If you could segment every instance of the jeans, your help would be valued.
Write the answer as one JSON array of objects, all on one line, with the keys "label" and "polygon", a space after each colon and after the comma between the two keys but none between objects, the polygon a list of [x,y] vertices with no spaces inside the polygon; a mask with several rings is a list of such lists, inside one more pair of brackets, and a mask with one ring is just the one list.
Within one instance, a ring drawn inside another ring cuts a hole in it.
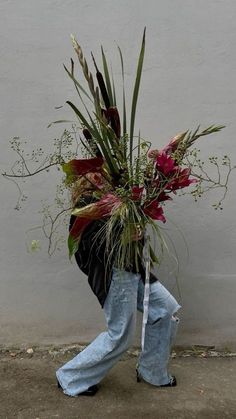
[{"label": "jeans", "polygon": [[[143,312],[144,285],[139,274],[123,271],[113,268],[112,278],[109,291],[103,308],[106,318],[107,330],[101,334],[81,352],[56,371],[57,378],[65,394],[75,396],[86,390],[91,386],[99,383],[132,343],[135,331],[137,309]],[[168,370],[168,364],[171,347],[177,331],[179,319],[173,315],[181,307],[170,293],[160,282],[156,281],[150,285],[149,309],[146,327],[144,348],[139,357],[137,370],[145,381],[157,386],[168,383],[171,379]]]}]

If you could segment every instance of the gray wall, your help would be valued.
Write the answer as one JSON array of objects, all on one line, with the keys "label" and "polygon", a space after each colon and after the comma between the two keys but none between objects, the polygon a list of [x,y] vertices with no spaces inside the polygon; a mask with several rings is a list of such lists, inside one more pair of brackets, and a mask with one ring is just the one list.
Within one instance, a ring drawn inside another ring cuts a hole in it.
[{"label": "gray wall", "polygon": [[[0,108],[1,128],[1,166],[3,171],[9,168],[14,159],[7,142],[14,136],[29,139],[32,144],[50,147],[50,142],[59,134],[62,127],[47,129],[48,123],[55,119],[73,117],[66,107],[56,111],[55,106],[63,105],[67,99],[75,99],[73,88],[63,69],[62,63],[68,63],[73,53],[69,35],[74,32],[88,57],[91,50],[97,55],[101,43],[112,61],[115,77],[119,79],[118,57],[115,40],[122,47],[126,64],[127,89],[131,91],[143,27],[147,25],[147,45],[137,121],[143,135],[151,140],[155,146],[164,145],[171,136],[187,128],[194,128],[200,122],[204,126],[214,123],[227,124],[223,133],[201,140],[202,156],[230,154],[235,164],[235,118],[236,86],[235,80],[236,4],[234,0],[112,0],[42,0],[4,1],[0,1],[1,60]],[[0,179],[1,205],[1,223],[0,344],[55,343],[87,342],[104,328],[103,314],[94,296],[90,293],[85,278],[74,265],[68,261],[66,248],[49,260],[44,243],[40,252],[33,254],[27,253],[25,230],[38,224],[40,219],[37,211],[40,206],[40,199],[51,194],[54,181],[60,174],[52,172],[52,179],[47,175],[32,179],[25,187],[30,197],[21,213],[14,211],[16,192],[15,184]],[[236,322],[235,221],[235,174],[233,174],[223,212],[216,212],[211,208],[214,198],[213,193],[196,204],[188,197],[181,197],[168,204],[167,215],[173,222],[165,226],[177,249],[180,266],[178,281],[174,279],[172,262],[165,261],[158,273],[162,280],[182,303],[180,332],[176,343],[185,345],[198,344],[213,344],[223,347],[236,346],[235,326]],[[182,238],[182,232],[188,244],[189,257]]]}]

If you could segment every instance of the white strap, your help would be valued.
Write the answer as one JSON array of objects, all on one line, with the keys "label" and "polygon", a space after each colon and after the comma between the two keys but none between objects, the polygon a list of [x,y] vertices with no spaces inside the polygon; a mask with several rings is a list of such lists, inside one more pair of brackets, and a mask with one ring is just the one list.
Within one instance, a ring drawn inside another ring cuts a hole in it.
[{"label": "white strap", "polygon": [[146,325],[148,318],[149,301],[150,281],[150,252],[149,248],[150,244],[150,237],[147,232],[147,230],[145,230],[144,237],[144,252],[143,252],[145,267],[145,285],[144,290],[143,307],[143,311],[142,330],[142,334],[141,343],[142,351],[144,350],[145,334]]}]

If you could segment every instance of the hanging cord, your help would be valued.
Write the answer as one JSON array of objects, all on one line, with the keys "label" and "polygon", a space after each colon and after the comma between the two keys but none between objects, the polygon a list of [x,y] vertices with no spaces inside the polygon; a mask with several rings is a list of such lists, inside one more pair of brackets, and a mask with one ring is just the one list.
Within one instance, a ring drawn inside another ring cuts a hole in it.
[{"label": "hanging cord", "polygon": [[148,318],[149,301],[150,281],[150,237],[147,231],[147,229],[145,229],[144,236],[144,249],[143,254],[145,266],[145,284],[144,291],[143,306],[143,310],[142,331],[142,335],[141,342],[142,352],[144,349],[145,335],[145,331]]}]

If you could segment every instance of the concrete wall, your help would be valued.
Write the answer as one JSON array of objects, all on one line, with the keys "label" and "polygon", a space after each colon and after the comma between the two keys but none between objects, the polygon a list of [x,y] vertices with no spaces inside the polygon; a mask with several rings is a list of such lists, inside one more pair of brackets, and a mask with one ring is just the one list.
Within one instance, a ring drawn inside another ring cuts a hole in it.
[{"label": "concrete wall", "polygon": [[[69,35],[74,32],[88,57],[91,50],[97,55],[101,42],[113,65],[115,77],[119,79],[118,57],[115,41],[122,47],[126,66],[127,89],[132,86],[143,27],[147,25],[147,45],[137,121],[143,135],[151,140],[155,146],[164,145],[169,138],[180,131],[196,127],[200,121],[203,127],[213,123],[226,124],[227,128],[220,134],[201,140],[202,156],[230,154],[235,164],[235,135],[236,85],[235,81],[236,5],[235,0],[109,0],[26,0],[22,1],[2,0],[0,4],[1,58],[0,110],[1,126],[1,150],[0,161],[2,171],[9,169],[15,157],[10,151],[8,142],[14,135],[29,139],[32,144],[47,147],[60,132],[63,127],[46,128],[51,120],[73,117],[66,107],[56,111],[55,106],[64,105],[66,100],[75,98],[72,84],[63,70],[62,63],[68,63],[73,53]],[[86,279],[73,264],[68,261],[66,248],[49,260],[44,243],[37,254],[27,254],[25,230],[39,223],[40,199],[49,195],[59,174],[52,172],[52,180],[47,175],[32,179],[25,187],[30,196],[21,212],[14,211],[16,192],[15,184],[0,179],[1,203],[1,225],[0,344],[83,342],[92,339],[104,326],[103,313],[87,286]],[[219,213],[210,208],[215,199],[212,194],[196,204],[188,197],[181,197],[168,205],[167,215],[174,223],[167,223],[168,233],[174,241],[179,255],[180,271],[177,284],[172,273],[172,265],[166,262],[160,269],[159,276],[182,304],[181,325],[177,344],[212,344],[231,347],[236,344],[235,326],[236,322],[235,219],[235,172],[231,178],[229,191],[223,211]],[[189,258],[181,235],[176,225],[182,230],[188,243]]]}]

